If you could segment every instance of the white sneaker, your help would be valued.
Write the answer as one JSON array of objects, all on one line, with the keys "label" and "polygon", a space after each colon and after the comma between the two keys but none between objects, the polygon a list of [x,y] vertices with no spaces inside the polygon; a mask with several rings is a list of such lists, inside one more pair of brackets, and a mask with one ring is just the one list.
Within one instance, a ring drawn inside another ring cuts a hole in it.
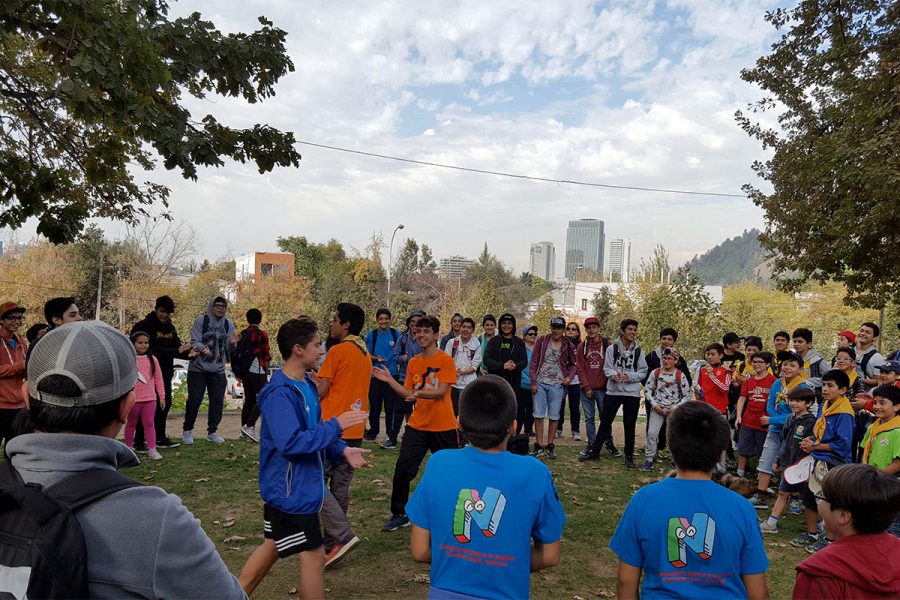
[{"label": "white sneaker", "polygon": [[259,441],[256,431],[255,427],[247,426],[241,426],[241,437],[244,437],[254,442],[258,443]]},{"label": "white sneaker", "polygon": [[207,436],[207,440],[212,443],[217,444],[221,444],[225,442],[225,439],[217,432],[213,432]]},{"label": "white sneaker", "polygon": [[192,431],[190,430],[184,430],[182,436],[182,443],[186,445],[190,445],[193,444],[193,440]]},{"label": "white sneaker", "polygon": [[575,432],[572,437],[573,441],[581,441],[582,438],[581,437],[580,432]]},{"label": "white sneaker", "polygon": [[152,448],[148,450],[148,457],[152,460],[162,460],[162,456],[158,451],[156,448]]}]

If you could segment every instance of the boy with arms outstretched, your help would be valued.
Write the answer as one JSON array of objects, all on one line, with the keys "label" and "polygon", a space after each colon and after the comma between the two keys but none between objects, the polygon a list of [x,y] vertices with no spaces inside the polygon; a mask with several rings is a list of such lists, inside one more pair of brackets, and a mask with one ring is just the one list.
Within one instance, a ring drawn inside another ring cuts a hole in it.
[{"label": "boy with arms outstretched", "polygon": [[434,316],[424,316],[419,320],[416,332],[416,340],[423,349],[422,353],[410,360],[404,385],[397,383],[386,369],[377,366],[373,368],[373,376],[389,384],[396,393],[407,402],[414,403],[413,411],[407,422],[393,476],[391,502],[392,517],[382,525],[382,530],[390,532],[410,525],[406,510],[411,483],[417,475],[422,462],[429,451],[433,454],[444,449],[459,447],[459,437],[456,418],[453,412],[450,386],[457,381],[456,367],[453,357],[437,348],[440,326],[440,321]]},{"label": "boy with arms outstretched", "polygon": [[515,394],[507,382],[498,376],[487,375],[470,384],[461,395],[459,423],[471,446],[452,452],[440,452],[429,460],[422,479],[405,508],[412,522],[411,551],[417,561],[431,563],[431,598],[495,598],[524,599],[529,597],[529,572],[558,565],[565,516],[549,469],[533,457],[513,455],[506,451],[508,438],[516,431],[516,409]]},{"label": "boy with arms outstretched", "polygon": [[277,372],[259,394],[258,404],[262,419],[260,438],[260,493],[264,501],[264,543],[255,550],[242,569],[239,579],[248,595],[252,593],[278,558],[300,554],[300,595],[307,600],[321,598],[325,596],[323,573],[325,558],[319,516],[326,492],[324,484],[324,461],[345,461],[354,468],[369,466],[363,456],[371,451],[348,447],[341,437],[343,431],[366,422],[367,412],[353,409],[323,423],[316,384],[308,372],[316,366],[323,353],[317,325],[310,317],[302,316],[282,324],[277,335],[277,344],[284,361],[283,369]]},{"label": "boy with arms outstretched", "polygon": [[620,599],[644,597],[717,598],[769,598],[765,578],[768,562],[754,511],[741,496],[711,480],[711,474],[730,442],[730,428],[717,409],[705,403],[691,401],[679,405],[668,418],[668,441],[677,476],[644,487],[637,491],[629,502],[609,546],[619,558],[617,592]]}]

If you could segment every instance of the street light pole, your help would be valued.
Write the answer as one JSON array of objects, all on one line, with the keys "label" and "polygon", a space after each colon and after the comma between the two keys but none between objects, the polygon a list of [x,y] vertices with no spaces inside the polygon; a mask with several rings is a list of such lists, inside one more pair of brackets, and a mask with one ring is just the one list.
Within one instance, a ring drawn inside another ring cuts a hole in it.
[{"label": "street light pole", "polygon": [[396,234],[399,230],[404,228],[404,224],[399,224],[395,229],[392,234],[389,249],[388,283],[387,286],[387,308],[390,308],[390,295],[391,291],[392,271],[392,251],[394,240]]}]

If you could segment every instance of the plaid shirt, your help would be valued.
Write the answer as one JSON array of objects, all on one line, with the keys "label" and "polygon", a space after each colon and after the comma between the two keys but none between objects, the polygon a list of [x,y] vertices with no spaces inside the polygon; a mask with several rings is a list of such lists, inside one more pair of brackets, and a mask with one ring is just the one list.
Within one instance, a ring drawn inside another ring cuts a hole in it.
[{"label": "plaid shirt", "polygon": [[249,325],[245,330],[246,334],[249,335],[249,343],[253,353],[254,358],[258,359],[260,368],[265,371],[268,367],[271,360],[269,342],[269,338],[266,332],[253,325]]}]

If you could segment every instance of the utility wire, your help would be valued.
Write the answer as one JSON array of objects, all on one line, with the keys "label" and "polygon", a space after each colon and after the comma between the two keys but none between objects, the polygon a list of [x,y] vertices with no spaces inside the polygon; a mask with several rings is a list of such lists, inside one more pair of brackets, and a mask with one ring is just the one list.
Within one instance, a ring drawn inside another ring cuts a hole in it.
[{"label": "utility wire", "polygon": [[720,197],[747,198],[742,194],[722,193],[672,189],[619,185],[580,181],[549,178],[474,168],[412,159],[376,153],[305,141],[295,140],[295,143],[331,150],[360,155],[426,166],[430,166],[461,171],[492,175],[532,181],[613,189],[665,193]]}]

